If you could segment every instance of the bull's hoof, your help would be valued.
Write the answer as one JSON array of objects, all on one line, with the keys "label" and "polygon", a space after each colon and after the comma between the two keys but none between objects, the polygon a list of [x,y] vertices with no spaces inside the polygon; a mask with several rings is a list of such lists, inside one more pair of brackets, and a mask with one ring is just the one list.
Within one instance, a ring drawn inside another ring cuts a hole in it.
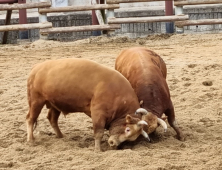
[{"label": "bull's hoof", "polygon": [[62,133],[61,134],[57,134],[56,137],[59,138],[63,138],[64,136]]},{"label": "bull's hoof", "polygon": [[102,149],[98,148],[95,148],[94,151],[95,153],[99,153],[102,152]]},{"label": "bull's hoof", "polygon": [[34,143],[35,139],[34,137],[30,138],[28,136],[27,141],[27,143],[31,143],[29,144]]},{"label": "bull's hoof", "polygon": [[178,140],[183,141],[185,141],[185,136],[183,135],[177,135]]}]

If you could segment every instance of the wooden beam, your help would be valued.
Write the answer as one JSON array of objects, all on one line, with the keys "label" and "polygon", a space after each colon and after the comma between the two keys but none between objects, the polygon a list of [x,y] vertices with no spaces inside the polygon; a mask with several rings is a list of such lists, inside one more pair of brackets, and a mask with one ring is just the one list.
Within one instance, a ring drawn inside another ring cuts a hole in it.
[{"label": "wooden beam", "polygon": [[66,12],[83,11],[95,10],[110,9],[116,9],[120,7],[118,4],[110,4],[112,5],[104,4],[96,4],[98,5],[93,5],[77,6],[73,6],[61,7],[57,7],[43,8],[39,9],[39,13],[51,13],[62,12]]},{"label": "wooden beam", "polygon": [[177,27],[181,27],[191,25],[209,25],[218,24],[222,24],[222,19],[203,19],[199,20],[194,20],[180,21],[176,21],[175,24]]},{"label": "wooden beam", "polygon": [[[162,0],[106,0],[106,3],[109,4],[113,4],[126,3],[141,2],[147,2],[160,1],[164,1]],[[167,1],[173,1],[171,0],[164,0]]]},{"label": "wooden beam", "polygon": [[[12,10],[7,10],[6,18],[5,23],[5,25],[10,25],[11,18]],[[2,44],[6,44],[7,43],[8,31],[5,31],[3,34]]]},{"label": "wooden beam", "polygon": [[58,33],[69,32],[73,32],[90,31],[101,30],[105,30],[120,29],[121,27],[121,25],[115,25],[117,24],[110,25],[104,24],[106,25],[94,25],[80,26],[64,27],[58,27],[54,28],[42,29],[41,28],[40,33]]},{"label": "wooden beam", "polygon": [[176,16],[168,16],[152,17],[140,17],[136,18],[138,17],[130,18],[108,18],[108,24],[114,24],[131,23],[142,23],[159,22],[169,22],[183,20],[188,20],[189,18],[189,16],[187,15],[178,15]]},{"label": "wooden beam", "polygon": [[5,31],[9,31],[22,30],[37,29],[47,28],[51,28],[52,27],[52,23],[51,22],[47,22],[45,23],[41,23],[25,24],[20,24],[12,25],[4,26],[0,26],[0,32]]},{"label": "wooden beam", "polygon": [[202,5],[207,4],[217,4],[222,3],[222,0],[174,0],[174,5],[177,6],[192,5],[199,5],[204,4]]},{"label": "wooden beam", "polygon": [[46,7],[50,7],[51,5],[51,3],[49,2],[41,2],[37,3],[33,3],[19,4],[13,4],[9,5],[11,4],[6,4],[0,5],[0,11],[7,10],[13,10],[26,9],[39,8]]}]

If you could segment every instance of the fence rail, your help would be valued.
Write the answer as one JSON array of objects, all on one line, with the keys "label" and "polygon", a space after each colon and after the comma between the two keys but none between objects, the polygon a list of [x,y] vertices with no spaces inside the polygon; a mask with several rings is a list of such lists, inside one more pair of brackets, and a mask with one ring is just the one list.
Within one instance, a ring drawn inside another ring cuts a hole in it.
[{"label": "fence rail", "polygon": [[5,31],[9,31],[22,30],[37,29],[47,28],[51,28],[52,27],[52,23],[50,22],[46,22],[48,23],[38,23],[26,24],[22,24],[10,25],[0,26],[0,32]]},{"label": "fence rail", "polygon": [[91,25],[81,26],[65,27],[58,27],[54,28],[42,29],[41,28],[40,33],[44,34],[47,33],[56,33],[71,32],[75,32],[90,31],[103,30],[120,29],[121,27],[122,26],[117,24],[113,24],[109,25],[106,24],[102,25]]},{"label": "fence rail", "polygon": [[159,22],[167,22],[178,21],[185,20],[189,19],[189,16],[187,15],[180,15],[176,16],[168,16],[152,17],[145,17],[123,18],[108,18],[108,22],[109,24],[113,24],[130,23],[142,23]]},{"label": "fence rail", "polygon": [[179,21],[175,22],[175,25],[178,27],[188,26],[189,24],[189,26],[194,25],[209,25],[218,24],[222,24],[222,19],[203,19],[199,20],[193,20]]},{"label": "fence rail", "polygon": [[35,3],[19,4],[1,4],[0,7],[0,11],[9,10],[13,10],[26,9],[39,8],[46,7],[50,7],[51,5],[51,3],[49,2],[38,2],[40,3]]},{"label": "fence rail", "polygon": [[[162,0],[107,0],[106,3],[108,4],[112,4],[127,3],[142,2],[147,2],[160,1],[164,1]],[[164,0],[167,1],[174,1],[172,0]]]},{"label": "fence rail", "polygon": [[96,4],[98,5],[94,5],[80,6],[75,6],[59,7],[55,7],[45,8],[41,8],[39,9],[39,13],[47,13],[64,12],[68,12],[83,11],[94,10],[111,9],[118,9],[120,7],[119,4]]},{"label": "fence rail", "polygon": [[222,0],[184,0],[180,1],[182,0],[177,1],[179,0],[174,0],[174,5],[177,6],[191,5],[195,5],[208,4],[217,4],[222,3]]}]

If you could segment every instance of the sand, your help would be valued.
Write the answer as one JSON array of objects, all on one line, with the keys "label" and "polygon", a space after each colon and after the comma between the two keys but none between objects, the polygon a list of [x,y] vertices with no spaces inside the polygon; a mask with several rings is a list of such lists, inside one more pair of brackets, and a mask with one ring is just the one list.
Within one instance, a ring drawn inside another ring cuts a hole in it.
[{"label": "sand", "polygon": [[[125,37],[117,38],[98,37],[72,42],[38,41],[31,43],[23,43],[19,45],[0,45],[0,161],[0,169],[26,170],[58,170],[62,169],[67,170],[116,170],[120,169],[145,170],[149,169],[156,170],[207,170],[211,169],[216,170],[222,170],[222,57],[222,34],[205,34],[185,35],[159,35],[149,36],[145,38],[129,39]],[[36,140],[34,144],[28,144],[26,141],[27,136],[25,119],[28,111],[26,81],[31,69],[35,64],[49,59],[70,58],[76,57],[89,59],[105,65],[109,67],[114,68],[115,59],[121,50],[132,46],[143,46],[155,51],[163,58],[167,65],[168,71],[167,80],[171,94],[175,109],[176,117],[179,125],[186,136],[186,140],[183,143],[175,138],[175,131],[168,125],[168,130],[165,134],[160,126],[152,136],[152,143],[148,143],[142,137],[134,142],[128,142],[120,150],[111,150],[107,143],[108,133],[106,130],[102,143],[103,152],[94,152],[94,142],[91,119],[83,113],[76,113],[70,114],[66,117],[60,115],[59,124],[61,131],[65,134],[65,138],[56,138],[54,132],[46,118],[47,110],[43,109],[39,117],[37,128],[34,133]]]}]

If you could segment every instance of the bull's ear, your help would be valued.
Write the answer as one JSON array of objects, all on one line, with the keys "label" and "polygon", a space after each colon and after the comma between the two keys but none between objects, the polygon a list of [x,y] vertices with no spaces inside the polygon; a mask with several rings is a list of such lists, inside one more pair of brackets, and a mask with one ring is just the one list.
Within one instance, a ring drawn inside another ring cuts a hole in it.
[{"label": "bull's ear", "polygon": [[129,115],[127,115],[126,118],[126,123],[129,124],[132,122],[132,117]]}]

